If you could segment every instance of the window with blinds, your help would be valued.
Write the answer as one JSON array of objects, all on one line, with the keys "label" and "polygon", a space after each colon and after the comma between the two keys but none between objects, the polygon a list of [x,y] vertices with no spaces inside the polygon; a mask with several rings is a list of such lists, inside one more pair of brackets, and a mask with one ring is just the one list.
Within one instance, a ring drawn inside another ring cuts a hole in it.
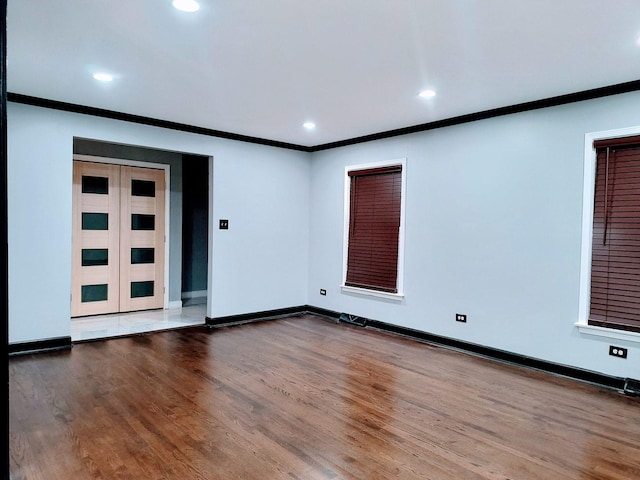
[{"label": "window with blinds", "polygon": [[399,237],[401,217],[402,165],[394,165],[386,167],[349,171],[350,191],[348,247],[345,285],[384,292],[397,293],[399,244]]},{"label": "window with blinds", "polygon": [[640,136],[594,141],[597,156],[594,206],[590,303],[589,324],[611,328],[640,332]]}]

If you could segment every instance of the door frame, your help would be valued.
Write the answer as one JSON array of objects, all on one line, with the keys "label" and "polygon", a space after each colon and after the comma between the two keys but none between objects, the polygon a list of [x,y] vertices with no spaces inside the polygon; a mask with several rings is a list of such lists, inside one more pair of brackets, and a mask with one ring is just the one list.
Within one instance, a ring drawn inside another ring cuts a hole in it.
[{"label": "door frame", "polygon": [[73,154],[73,161],[82,161],[107,164],[164,170],[165,182],[165,230],[164,234],[165,238],[164,259],[164,282],[163,309],[167,309],[170,305],[169,298],[169,263],[170,241],[170,165],[166,164],[148,162],[114,158],[80,154]]}]

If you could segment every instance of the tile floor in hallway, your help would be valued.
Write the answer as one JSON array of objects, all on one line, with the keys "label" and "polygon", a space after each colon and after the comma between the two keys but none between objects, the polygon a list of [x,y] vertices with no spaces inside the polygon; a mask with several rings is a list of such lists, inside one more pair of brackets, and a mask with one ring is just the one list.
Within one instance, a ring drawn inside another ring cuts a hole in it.
[{"label": "tile floor in hallway", "polygon": [[73,342],[103,338],[131,335],[146,332],[171,329],[195,325],[205,325],[206,305],[200,304],[175,309],[155,310],[118,314],[112,314],[75,318],[71,320],[71,337]]}]

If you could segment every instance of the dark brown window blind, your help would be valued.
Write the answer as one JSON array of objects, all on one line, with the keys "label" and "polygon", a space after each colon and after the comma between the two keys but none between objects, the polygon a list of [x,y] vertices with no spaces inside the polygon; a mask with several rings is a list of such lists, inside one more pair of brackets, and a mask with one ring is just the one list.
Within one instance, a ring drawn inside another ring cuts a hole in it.
[{"label": "dark brown window blind", "polygon": [[349,172],[351,187],[346,285],[387,292],[397,293],[397,273],[399,246],[399,236],[401,209],[402,166],[396,166]]},{"label": "dark brown window blind", "polygon": [[631,331],[640,332],[640,137],[628,137],[622,139],[606,140],[593,142],[597,153],[592,250],[591,297],[589,324]]}]

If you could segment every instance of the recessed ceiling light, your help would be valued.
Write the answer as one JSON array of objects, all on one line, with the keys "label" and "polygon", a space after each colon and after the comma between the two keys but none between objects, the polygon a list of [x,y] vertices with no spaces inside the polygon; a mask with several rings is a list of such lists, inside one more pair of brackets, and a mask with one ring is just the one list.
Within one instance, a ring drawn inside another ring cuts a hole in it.
[{"label": "recessed ceiling light", "polygon": [[105,82],[109,82],[113,80],[113,76],[110,74],[102,72],[98,72],[98,73],[93,74],[93,78],[99,81]]},{"label": "recessed ceiling light", "polygon": [[187,12],[194,12],[199,10],[200,6],[197,1],[193,0],[173,0],[172,4],[176,9]]},{"label": "recessed ceiling light", "polygon": [[429,90],[424,90],[419,93],[418,96],[425,99],[434,97],[435,95],[436,97],[436,92],[433,90],[427,89]]},{"label": "recessed ceiling light", "polygon": [[316,124],[312,122],[308,121],[303,124],[303,127],[308,130],[312,130],[316,128]]}]

